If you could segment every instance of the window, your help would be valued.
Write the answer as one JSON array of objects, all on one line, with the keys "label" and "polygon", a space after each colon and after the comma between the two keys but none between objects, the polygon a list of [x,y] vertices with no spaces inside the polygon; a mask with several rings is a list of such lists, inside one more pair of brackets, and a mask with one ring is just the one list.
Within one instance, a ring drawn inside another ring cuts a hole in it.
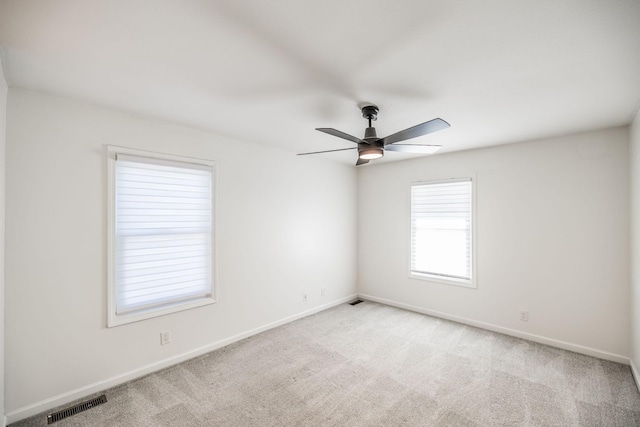
[{"label": "window", "polygon": [[438,281],[470,287],[475,287],[473,252],[474,211],[473,206],[473,177],[451,179],[416,183],[411,184],[411,246],[410,273],[411,277]]},{"label": "window", "polygon": [[214,247],[213,200],[214,164],[210,162],[109,147],[109,295],[109,326],[114,326],[215,302],[214,295]]}]

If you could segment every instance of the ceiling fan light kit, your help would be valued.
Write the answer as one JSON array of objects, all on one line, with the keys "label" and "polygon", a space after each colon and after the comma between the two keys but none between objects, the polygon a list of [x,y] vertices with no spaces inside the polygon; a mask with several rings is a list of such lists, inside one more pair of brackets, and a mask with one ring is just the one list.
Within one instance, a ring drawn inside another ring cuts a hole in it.
[{"label": "ceiling fan light kit", "polygon": [[359,159],[368,160],[372,160],[377,159],[383,157],[384,153],[384,149],[380,147],[372,147],[360,148],[359,146]]},{"label": "ceiling fan light kit", "polygon": [[358,157],[356,166],[368,163],[369,161],[383,157],[385,150],[401,152],[426,154],[433,153],[442,147],[438,145],[412,144],[396,144],[396,143],[428,134],[451,127],[447,122],[439,118],[434,119],[412,127],[383,138],[378,138],[375,129],[371,124],[377,119],[379,108],[374,105],[364,105],[361,110],[363,117],[368,120],[368,126],[365,130],[364,138],[361,139],[332,128],[316,128],[316,130],[353,142],[357,144],[358,147],[297,154],[302,155],[315,154],[356,149],[358,150]]}]

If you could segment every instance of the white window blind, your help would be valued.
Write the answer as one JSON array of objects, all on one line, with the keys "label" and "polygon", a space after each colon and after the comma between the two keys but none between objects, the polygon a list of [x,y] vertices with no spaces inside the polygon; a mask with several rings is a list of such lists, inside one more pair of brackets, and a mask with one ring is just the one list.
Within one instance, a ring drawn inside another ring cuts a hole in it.
[{"label": "white window blind", "polygon": [[411,184],[411,273],[415,275],[424,275],[439,279],[470,282],[472,278],[472,178],[464,178],[439,182]]},{"label": "white window blind", "polygon": [[213,287],[213,226],[212,203],[212,166],[184,163],[158,159],[117,154],[115,165],[115,242],[114,246],[115,308],[116,315],[128,314],[212,297]]}]

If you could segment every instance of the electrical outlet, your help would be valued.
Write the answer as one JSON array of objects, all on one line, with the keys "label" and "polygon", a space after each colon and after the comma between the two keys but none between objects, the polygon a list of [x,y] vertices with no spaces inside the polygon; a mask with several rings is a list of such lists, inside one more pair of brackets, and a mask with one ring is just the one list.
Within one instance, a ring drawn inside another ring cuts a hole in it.
[{"label": "electrical outlet", "polygon": [[302,296],[302,298],[303,302],[307,302],[308,295],[306,294],[308,293],[304,293]]},{"label": "electrical outlet", "polygon": [[170,343],[171,341],[171,331],[169,330],[167,330],[160,333],[160,341],[161,345],[165,345]]},{"label": "electrical outlet", "polygon": [[324,298],[325,294],[325,289],[323,288],[321,288],[321,293],[320,291],[321,296],[323,296]]},{"label": "electrical outlet", "polygon": [[528,322],[529,320],[529,315],[528,311],[524,310],[521,310],[520,313],[520,320],[523,321]]}]

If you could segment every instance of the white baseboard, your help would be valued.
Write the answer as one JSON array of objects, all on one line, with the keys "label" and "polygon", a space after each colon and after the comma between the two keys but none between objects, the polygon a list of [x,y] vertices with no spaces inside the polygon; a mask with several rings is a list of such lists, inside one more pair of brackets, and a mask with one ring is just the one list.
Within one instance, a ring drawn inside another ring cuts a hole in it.
[{"label": "white baseboard", "polygon": [[241,340],[265,331],[317,313],[357,298],[357,293],[314,308],[244,332],[210,344],[136,369],[120,375],[85,386],[35,403],[10,412],[5,415],[5,425],[19,421],[37,414],[111,388],[135,379],[202,355]]},{"label": "white baseboard", "polygon": [[639,392],[640,392],[640,377],[633,360],[631,357],[630,361],[630,365],[632,373],[636,386],[637,387]]},{"label": "white baseboard", "polygon": [[395,301],[364,294],[358,294],[359,298],[424,314],[472,326],[539,343],[610,361],[621,363],[626,365],[630,365],[630,359],[624,356],[584,346],[529,333],[516,330],[484,322],[445,313]]}]

